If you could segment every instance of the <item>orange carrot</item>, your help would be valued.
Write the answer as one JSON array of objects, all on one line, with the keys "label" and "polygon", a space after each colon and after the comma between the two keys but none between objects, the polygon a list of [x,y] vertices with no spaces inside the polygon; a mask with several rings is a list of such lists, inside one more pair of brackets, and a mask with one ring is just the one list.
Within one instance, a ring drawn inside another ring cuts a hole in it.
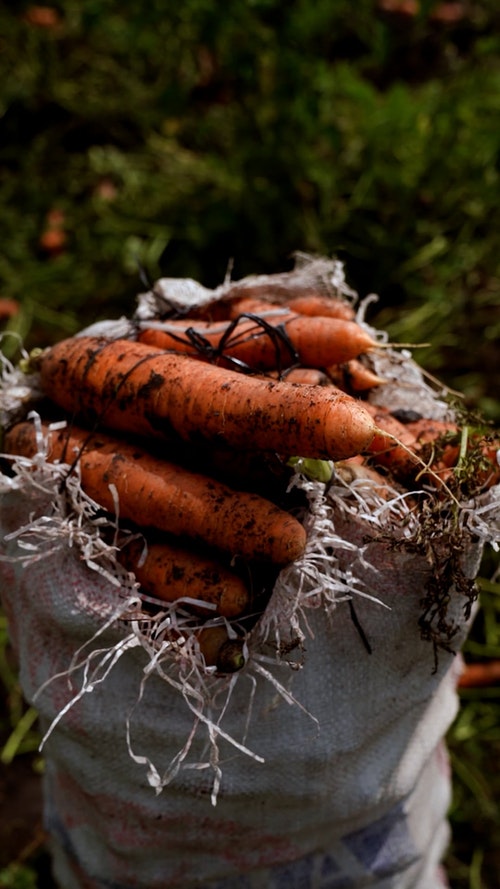
[{"label": "orange carrot", "polygon": [[332,382],[344,391],[357,393],[364,392],[384,384],[385,380],[372,371],[360,361],[356,359],[352,359],[344,363],[331,366],[326,368],[325,372]]},{"label": "orange carrot", "polygon": [[462,689],[464,688],[485,687],[500,683],[500,659],[493,659],[488,661],[469,663],[466,664],[460,677],[458,683],[458,687]]},{"label": "orange carrot", "polygon": [[[416,436],[418,449],[422,452],[424,459],[432,459],[431,447],[435,445],[436,453],[432,463],[432,468],[443,480],[450,477],[453,469],[457,467],[460,455],[460,427],[455,423],[446,421],[438,421],[424,418],[407,424],[407,428]],[[500,441],[481,437],[473,428],[469,433],[467,443],[467,454],[472,450],[476,453],[476,464],[473,469],[471,481],[478,486],[490,486],[500,481],[500,466],[497,459],[497,453],[500,447]]]},{"label": "orange carrot", "polygon": [[445,436],[449,433],[458,433],[458,427],[456,423],[425,418],[411,421],[405,424],[406,428],[414,435],[418,443],[423,444],[435,441]]},{"label": "orange carrot", "polygon": [[330,381],[328,377],[324,372],[317,368],[297,367],[290,367],[281,372],[274,370],[267,371],[263,376],[265,378],[278,379],[290,383],[306,385],[319,386],[329,385]]},{"label": "orange carrot", "polygon": [[335,462],[335,474],[339,476],[343,481],[349,484],[356,481],[360,482],[367,481],[370,483],[375,483],[375,490],[379,496],[385,499],[389,498],[389,490],[386,477],[376,470],[369,466],[361,456],[357,456],[341,461]]},{"label": "orange carrot", "polygon": [[[387,435],[393,436],[392,445],[381,433],[376,433],[368,449],[373,463],[387,467],[397,480],[404,480],[417,474],[433,484],[449,481],[459,461],[460,444],[448,440],[450,436],[457,436],[460,432],[459,427],[453,422],[424,418],[406,423],[400,423],[388,410],[366,403],[365,406],[379,428]],[[471,471],[471,481],[478,487],[490,486],[500,481],[500,467],[496,457],[500,443],[483,439],[472,433],[470,439],[471,446],[477,450],[477,456],[483,458]]]},{"label": "orange carrot", "polygon": [[500,464],[499,460],[500,450],[500,441],[485,441],[482,445],[482,452],[484,464],[478,471],[480,484],[490,486],[500,483]]},{"label": "orange carrot", "polygon": [[424,472],[423,476],[431,482],[437,483],[439,477],[442,482],[448,482],[452,474],[452,467],[456,464],[459,454],[459,445],[447,443],[446,438],[451,434],[458,433],[458,427],[454,422],[441,421],[424,417],[407,423],[405,425],[409,433],[415,436],[414,450],[419,453],[425,463],[429,463],[432,474]]},{"label": "orange carrot", "polygon": [[[375,348],[377,344],[362,327],[354,321],[301,315],[271,305],[263,308],[261,303],[245,300],[238,304],[242,311],[233,317],[234,330],[229,326],[229,322],[220,322],[213,325],[208,322],[198,321],[190,323],[186,320],[166,322],[164,330],[149,327],[138,334],[139,341],[161,349],[178,351],[224,364],[224,359],[236,359],[254,369],[265,369],[289,366],[297,362],[304,366],[320,368],[345,362]],[[245,317],[246,312],[256,316],[253,320]]]},{"label": "orange carrot", "polygon": [[316,287],[298,281],[294,273],[283,273],[276,275],[266,275],[265,279],[259,278],[232,281],[230,285],[225,285],[221,293],[222,301],[231,304],[242,298],[260,299],[280,304],[287,303],[292,299],[299,298],[309,298],[317,296],[330,299],[326,294],[322,294]]},{"label": "orange carrot", "polygon": [[67,339],[45,350],[40,357],[40,381],[44,392],[61,408],[114,429],[163,438],[174,432],[182,439],[193,442],[214,441],[236,449],[254,449],[312,458],[341,459],[366,450],[375,434],[374,423],[364,407],[349,395],[328,387],[296,385],[290,383],[258,379],[196,361],[186,356],[164,353],[141,343],[83,336]]},{"label": "orange carrot", "polygon": [[20,313],[20,305],[18,301],[14,299],[6,298],[0,298],[0,320],[5,320],[15,316]]},{"label": "orange carrot", "polygon": [[[216,673],[231,673],[236,672],[243,668],[245,664],[244,638],[240,637],[230,637],[226,624],[208,624],[200,627],[167,628],[164,634],[176,649],[182,652],[182,648],[187,642],[192,655],[200,654],[205,668],[216,668]],[[189,644],[194,639],[195,645]]]},{"label": "orange carrot", "polygon": [[[230,310],[233,319],[245,314],[256,316],[271,327],[280,328],[284,331],[300,363],[305,366],[321,368],[343,363],[375,348],[379,345],[359,324],[352,320],[301,315],[286,308],[277,307],[262,300],[242,299]],[[252,366],[258,367],[277,366],[277,341],[267,333],[255,334],[252,341]],[[288,358],[286,349],[278,343],[280,360],[287,360],[293,364],[293,358]]]},{"label": "orange carrot", "polygon": [[[257,494],[235,491],[219,482],[153,456],[148,451],[113,437],[99,434],[91,435],[85,430],[73,427],[70,433],[65,429],[51,432],[48,459],[72,464],[77,460],[81,476],[81,485],[88,495],[106,510],[113,513],[116,507],[110,486],[114,484],[118,497],[120,518],[130,521],[143,528],[153,527],[177,536],[184,536],[224,551],[233,556],[239,555],[248,560],[264,560],[280,565],[293,561],[302,554],[306,541],[305,529],[294,517]],[[31,422],[23,422],[10,429],[5,436],[4,450],[11,455],[33,456],[36,451],[35,428]]]},{"label": "orange carrot", "polygon": [[210,609],[211,613],[230,619],[240,616],[247,609],[250,599],[249,591],[241,578],[235,573],[216,560],[200,555],[197,551],[180,547],[177,543],[147,540],[146,548],[144,541],[135,537],[121,548],[118,558],[123,565],[133,572],[144,592],[163,601],[175,602],[182,598],[200,600],[200,604],[185,603],[183,607],[198,614],[207,614],[208,609],[203,607],[202,602],[215,606],[215,610]]},{"label": "orange carrot", "polygon": [[285,339],[273,345],[261,324],[243,317],[237,321],[208,322],[203,320],[175,319],[164,323],[162,328],[147,328],[139,332],[137,336],[138,341],[159,349],[177,352],[212,363],[218,366],[237,369],[262,369],[275,367],[280,361],[286,365],[293,363],[294,351],[291,345],[287,347]]},{"label": "orange carrot", "polygon": [[266,283],[233,282],[229,288],[225,285],[219,292],[219,298],[205,306],[193,308],[190,312],[191,317],[214,321],[228,318],[230,310],[235,307],[240,300],[250,298],[264,301],[273,306],[288,306],[300,314],[342,318],[346,320],[354,320],[355,310],[348,300],[338,296],[324,293],[313,287],[299,283],[292,278],[288,279],[272,280],[272,276],[267,276]]},{"label": "orange carrot", "polygon": [[309,316],[318,316],[351,320],[355,319],[355,311],[351,303],[342,298],[321,293],[310,287],[283,287],[279,288],[260,285],[248,285],[243,287],[233,289],[228,296],[229,302],[232,312],[237,311],[242,300],[257,300],[270,306],[286,306],[297,313]]},{"label": "orange carrot", "polygon": [[318,316],[343,319],[346,320],[354,320],[356,314],[352,305],[347,301],[337,297],[331,297],[312,291],[299,296],[293,296],[289,299],[287,304],[289,308],[295,312],[309,316]]},{"label": "orange carrot", "polygon": [[365,403],[366,410],[371,414],[378,428],[382,431],[375,434],[367,450],[371,457],[372,462],[376,465],[387,467],[398,480],[407,477],[419,464],[418,457],[410,452],[415,451],[416,437],[406,426],[391,416],[390,412],[384,408]]},{"label": "orange carrot", "polygon": [[243,645],[243,640],[230,638],[225,626],[208,626],[196,632],[198,645],[207,667],[215,666],[220,673],[231,673],[240,670],[244,665],[245,661]]}]

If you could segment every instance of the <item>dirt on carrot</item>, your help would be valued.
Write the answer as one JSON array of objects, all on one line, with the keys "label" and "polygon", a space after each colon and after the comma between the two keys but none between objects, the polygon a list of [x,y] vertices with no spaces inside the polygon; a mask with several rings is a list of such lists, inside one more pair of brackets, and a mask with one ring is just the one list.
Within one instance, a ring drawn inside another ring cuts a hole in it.
[{"label": "dirt on carrot", "polygon": [[47,396],[71,415],[84,418],[89,425],[98,424],[129,433],[165,437],[173,434],[202,447],[204,441],[213,441],[238,449],[245,449],[251,441],[254,448],[289,455],[330,459],[341,459],[367,450],[375,433],[375,424],[363,405],[346,394],[327,387],[296,385],[285,382],[266,381],[198,362],[184,355],[167,354],[142,343],[81,336],[65,340],[44,351],[40,358],[41,386]]},{"label": "dirt on carrot", "polygon": [[204,616],[215,614],[231,619],[242,616],[249,607],[251,598],[249,589],[240,576],[216,559],[203,555],[194,548],[181,547],[176,540],[153,540],[142,535],[133,537],[121,546],[118,557],[121,563],[133,572],[143,591],[154,598],[169,602],[176,602],[189,611]]},{"label": "dirt on carrot", "polygon": [[[343,363],[373,350],[379,345],[368,332],[354,320],[345,320],[340,318],[302,315],[292,311],[287,307],[277,307],[258,300],[248,298],[238,301],[231,313],[233,319],[248,316],[259,320],[272,329],[283,330],[298,361],[305,366],[321,368]],[[252,337],[251,344],[253,362],[247,361],[255,367],[277,366],[279,360],[283,361],[287,360],[286,350],[280,344],[267,330]]]},{"label": "dirt on carrot", "polygon": [[[73,426],[70,431],[66,429],[50,432],[47,459],[66,463],[80,473],[82,487],[88,495],[109,512],[114,513],[117,507],[114,492],[118,496],[119,516],[144,528],[152,527],[180,537],[184,536],[228,553],[232,557],[269,561],[278,564],[287,564],[303,553],[306,541],[306,531],[296,518],[259,495],[242,491],[236,491],[215,480],[153,456],[146,450],[122,440],[100,434],[93,435],[86,430]],[[33,423],[27,421],[13,427],[6,434],[4,447],[7,454],[33,457],[37,450],[37,431]],[[49,430],[45,426],[44,433],[48,436]]]}]

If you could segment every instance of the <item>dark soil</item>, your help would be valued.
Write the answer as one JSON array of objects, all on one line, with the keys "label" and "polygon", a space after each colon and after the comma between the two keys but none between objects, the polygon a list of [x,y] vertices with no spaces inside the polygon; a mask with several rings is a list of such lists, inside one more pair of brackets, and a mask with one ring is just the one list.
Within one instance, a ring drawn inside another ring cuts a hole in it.
[{"label": "dark soil", "polygon": [[56,889],[50,873],[50,859],[46,843],[46,837],[43,827],[42,802],[42,779],[35,769],[32,756],[17,756],[9,766],[0,764],[0,870],[14,864],[27,866],[33,869],[38,877],[38,884],[46,889]]},{"label": "dark soil", "polygon": [[33,852],[43,844],[41,777],[35,773],[30,757],[19,756],[8,766],[0,764],[0,867],[4,867],[13,860],[25,859],[27,850],[33,848]]}]

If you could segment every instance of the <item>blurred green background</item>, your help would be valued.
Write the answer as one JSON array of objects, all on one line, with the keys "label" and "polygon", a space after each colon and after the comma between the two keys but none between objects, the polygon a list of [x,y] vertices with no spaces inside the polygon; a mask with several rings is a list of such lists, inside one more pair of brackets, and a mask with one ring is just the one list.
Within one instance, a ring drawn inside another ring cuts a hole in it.
[{"label": "blurred green background", "polygon": [[[439,2],[408,0],[246,0],[218,4],[209,0],[131,2],[112,0],[65,1],[45,7],[12,1],[0,10],[0,196],[1,207],[0,298],[17,300],[20,311],[1,323],[4,330],[20,333],[27,348],[46,345],[98,319],[132,313],[137,293],[159,276],[192,277],[209,287],[221,283],[231,262],[233,276],[289,270],[295,250],[342,258],[348,282],[360,295],[379,294],[367,318],[397,341],[428,342],[414,357],[496,424],[500,424],[500,5],[494,0]],[[449,862],[455,889],[493,889],[500,886],[500,778],[490,779],[500,751],[497,687],[465,695],[459,720],[449,738],[455,764],[454,843]],[[31,722],[20,703],[5,634],[0,663],[7,704],[1,725],[10,769],[34,745]],[[485,582],[483,615],[471,641],[473,657],[500,655],[499,585]],[[41,845],[29,837],[0,860],[0,887],[37,886],[38,874],[28,864]],[[17,340],[5,335],[2,350],[14,357]]]}]

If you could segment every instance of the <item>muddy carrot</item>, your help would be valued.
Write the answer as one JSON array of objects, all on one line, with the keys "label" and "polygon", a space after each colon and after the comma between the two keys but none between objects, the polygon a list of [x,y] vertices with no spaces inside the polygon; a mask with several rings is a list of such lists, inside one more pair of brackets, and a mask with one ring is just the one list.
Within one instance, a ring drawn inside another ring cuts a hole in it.
[{"label": "muddy carrot", "polygon": [[229,637],[226,627],[213,625],[206,627],[196,632],[198,646],[207,667],[215,666],[218,672],[225,673],[231,673],[242,669],[245,663],[243,639]]},{"label": "muddy carrot", "polygon": [[385,380],[375,373],[360,361],[356,359],[352,359],[344,363],[331,366],[326,368],[325,372],[332,382],[344,391],[357,393],[364,392],[384,384]]},{"label": "muddy carrot", "polygon": [[416,448],[416,436],[408,428],[393,417],[387,409],[366,403],[365,408],[370,413],[380,432],[376,433],[367,449],[374,464],[388,468],[397,479],[405,478],[413,472],[419,464],[419,460],[415,452]]},{"label": "muddy carrot", "polygon": [[123,565],[133,572],[144,592],[163,601],[175,602],[181,599],[199,600],[200,604],[185,603],[183,607],[198,614],[207,614],[208,610],[201,603],[215,606],[215,610],[211,609],[211,613],[231,619],[241,616],[249,604],[250,596],[248,588],[239,576],[214,558],[205,557],[195,550],[182,547],[176,542],[143,540],[136,537],[121,547],[118,558]]},{"label": "muddy carrot", "polygon": [[500,467],[497,457],[500,442],[481,436],[474,428],[461,430],[458,423],[422,418],[406,424],[409,431],[415,435],[417,441],[416,448],[422,455],[425,460],[432,460],[432,469],[444,480],[450,478],[453,471],[459,467],[462,433],[466,433],[465,457],[471,460],[470,467],[470,479],[477,487],[494,485],[500,481]]},{"label": "muddy carrot", "polygon": [[299,296],[291,296],[287,304],[290,309],[297,313],[309,316],[318,316],[334,318],[338,318],[346,320],[354,320],[356,314],[352,305],[345,300],[332,296],[332,297],[312,291]]},{"label": "muddy carrot", "polygon": [[[458,427],[455,423],[422,417],[405,423],[408,433],[415,436],[415,443],[413,448],[420,456],[424,462],[430,465],[432,473],[423,472],[423,476],[432,483],[436,483],[439,479],[444,482],[448,482],[452,474],[452,467],[456,464],[459,454],[459,446],[455,444],[458,433]],[[455,440],[452,444],[450,436]]]},{"label": "muddy carrot", "polygon": [[385,499],[389,498],[391,491],[391,487],[388,483],[387,477],[367,464],[365,460],[360,456],[356,456],[343,461],[339,461],[335,463],[335,475],[339,477],[348,484],[355,482],[361,483],[365,481],[369,483],[374,489],[378,495]]},{"label": "muddy carrot", "polygon": [[[286,308],[274,307],[259,300],[241,299],[231,311],[233,318],[247,314],[261,318],[263,323],[283,329],[300,363],[305,366],[321,368],[343,363],[362,354],[377,348],[378,344],[361,325],[352,320],[314,316],[301,315]],[[277,341],[268,333],[264,332],[252,338],[252,355],[258,355],[259,364],[253,366],[263,366],[269,362],[274,362],[275,367],[278,363],[276,357]],[[280,356],[283,360],[286,356],[284,348],[280,347]],[[262,352],[256,352],[257,344]]]},{"label": "muddy carrot", "polygon": [[171,628],[166,631],[166,635],[174,650],[176,650],[182,655],[184,648],[186,656],[200,660],[201,655],[202,664],[207,668],[216,668],[216,673],[233,673],[242,669],[245,664],[245,655],[244,638],[230,635],[226,624],[207,623],[204,627],[187,627]]},{"label": "muddy carrot", "polygon": [[294,362],[295,354],[292,346],[284,339],[271,342],[262,326],[254,321],[243,317],[234,321],[210,322],[184,319],[165,322],[161,327],[145,328],[136,335],[138,341],[159,349],[181,353],[222,367],[245,370],[252,369],[259,370],[275,367],[279,362],[286,367]]},{"label": "muddy carrot", "polygon": [[375,425],[364,407],[349,395],[328,387],[296,385],[284,382],[262,380],[199,362],[186,356],[164,353],[141,343],[81,336],[65,340],[45,350],[40,357],[40,382],[47,396],[67,411],[115,429],[143,435],[166,437],[174,432],[184,440],[194,442],[214,441],[238,449],[254,448],[283,454],[330,459],[341,459],[366,450],[375,434]]},{"label": "muddy carrot", "polygon": [[265,378],[279,379],[290,383],[306,385],[319,386],[329,385],[330,381],[326,373],[317,368],[299,367],[294,368],[292,367],[280,372],[272,369],[264,374]]},{"label": "muddy carrot", "polygon": [[298,362],[307,367],[321,368],[345,362],[377,347],[376,343],[366,331],[354,321],[293,314],[279,307],[263,310],[246,301],[241,305],[242,313],[250,313],[255,317],[250,319],[244,314],[235,316],[232,324],[221,322],[214,325],[200,321],[189,325],[186,320],[165,323],[165,329],[147,328],[138,334],[139,341],[161,349],[178,351],[224,364],[224,359],[236,359],[255,369],[265,369],[288,366]]},{"label": "muddy carrot", "polygon": [[[184,536],[224,551],[233,556],[285,564],[298,558],[305,548],[306,536],[304,528],[294,517],[257,494],[234,490],[214,480],[158,458],[143,449],[110,436],[97,434],[92,436],[85,430],[73,427],[69,433],[66,429],[50,432],[48,460],[72,464],[77,461],[83,490],[108,512],[114,513],[116,508],[110,485],[115,487],[118,497],[120,519],[131,521],[143,528],[153,527],[177,536]],[[5,436],[4,450],[11,455],[33,456],[37,449],[34,425],[27,421],[13,427]]]},{"label": "muddy carrot", "polygon": [[231,302],[231,308],[233,312],[239,310],[239,303],[243,300],[257,300],[269,307],[282,305],[287,307],[299,314],[310,316],[319,316],[335,318],[341,318],[345,320],[355,320],[355,311],[351,303],[344,299],[331,295],[323,294],[312,288],[290,288],[277,290],[272,288],[249,286],[234,290]]},{"label": "muddy carrot", "polygon": [[[399,422],[388,410],[366,403],[366,409],[372,416],[377,425],[385,434],[393,437],[393,443],[384,441],[384,436],[377,432],[368,448],[373,464],[387,467],[397,480],[402,480],[414,477],[422,478],[433,484],[446,483],[451,479],[454,470],[459,465],[460,443],[456,443],[456,437],[460,435],[459,427],[453,422],[424,418],[406,423]],[[478,487],[491,485],[500,480],[500,467],[496,459],[496,446],[471,434],[470,444],[476,451],[476,465],[471,468],[471,481]]]}]

